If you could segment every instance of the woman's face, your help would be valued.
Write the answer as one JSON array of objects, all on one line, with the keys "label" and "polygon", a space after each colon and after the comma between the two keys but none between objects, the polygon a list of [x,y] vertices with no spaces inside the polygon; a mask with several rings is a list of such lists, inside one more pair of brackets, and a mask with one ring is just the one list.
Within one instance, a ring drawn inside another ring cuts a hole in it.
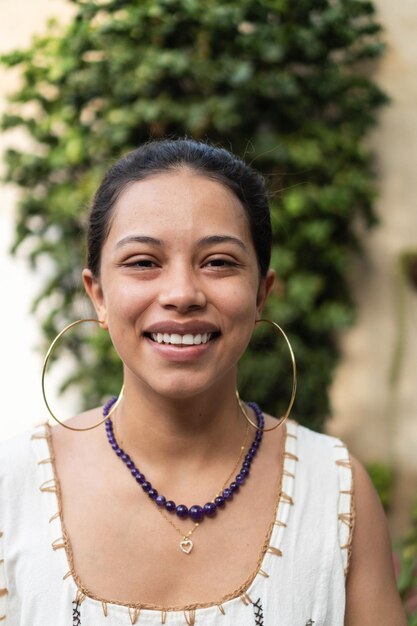
[{"label": "woman's face", "polygon": [[235,384],[236,364],[246,347],[274,279],[272,271],[265,279],[260,279],[256,256],[245,211],[236,196],[220,183],[207,178],[183,167],[176,171],[159,174],[132,184],[121,194],[114,208],[110,231],[102,250],[100,279],[94,278],[89,270],[84,270],[84,282],[100,320],[104,320],[116,349],[125,366],[125,376],[147,389],[172,398],[192,397],[217,384]]}]

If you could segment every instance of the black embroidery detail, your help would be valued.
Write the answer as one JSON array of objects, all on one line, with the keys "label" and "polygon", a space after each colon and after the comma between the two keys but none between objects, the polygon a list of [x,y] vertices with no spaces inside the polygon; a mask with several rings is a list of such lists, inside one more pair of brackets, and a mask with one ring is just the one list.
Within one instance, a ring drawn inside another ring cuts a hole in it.
[{"label": "black embroidery detail", "polygon": [[260,598],[258,598],[258,599],[254,604],[253,602],[253,606],[255,617],[255,626],[264,626],[264,621],[263,610]]},{"label": "black embroidery detail", "polygon": [[81,604],[77,601],[73,601],[72,604],[74,605],[73,608],[73,626],[82,626],[81,623],[81,617],[79,608]]},{"label": "black embroidery detail", "polygon": [[315,625],[315,621],[310,618],[306,624],[305,626],[313,626],[314,623]]}]

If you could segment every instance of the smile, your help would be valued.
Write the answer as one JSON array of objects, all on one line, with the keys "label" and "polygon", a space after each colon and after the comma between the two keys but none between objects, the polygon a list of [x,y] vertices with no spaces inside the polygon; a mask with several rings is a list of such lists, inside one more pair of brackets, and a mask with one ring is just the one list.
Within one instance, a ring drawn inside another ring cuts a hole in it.
[{"label": "smile", "polygon": [[195,334],[186,333],[188,334],[168,333],[159,333],[146,333],[149,338],[156,343],[161,344],[180,346],[188,346],[205,344],[219,336],[219,332]]}]

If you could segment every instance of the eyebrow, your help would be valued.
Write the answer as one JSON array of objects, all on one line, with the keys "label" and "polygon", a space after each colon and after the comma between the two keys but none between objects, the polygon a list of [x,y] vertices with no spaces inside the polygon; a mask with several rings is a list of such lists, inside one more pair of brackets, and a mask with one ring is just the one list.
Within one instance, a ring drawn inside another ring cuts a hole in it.
[{"label": "eyebrow", "polygon": [[243,241],[236,237],[228,235],[212,235],[199,239],[197,243],[201,246],[214,244],[221,243],[232,243],[236,244],[243,250],[247,253],[247,248]]},{"label": "eyebrow", "polygon": [[[197,245],[202,246],[225,243],[233,243],[237,245],[246,252],[248,251],[246,246],[242,240],[236,237],[229,235],[212,235],[201,238],[197,241]],[[136,235],[132,236],[127,236],[118,241],[116,245],[117,248],[121,247],[130,243],[141,243],[159,246],[162,247],[165,243],[161,240],[153,237],[142,235]]]},{"label": "eyebrow", "polygon": [[160,246],[163,246],[163,241],[149,236],[139,235],[133,236],[127,236],[123,238],[117,242],[116,247],[117,248],[121,247],[130,243],[142,243]]}]

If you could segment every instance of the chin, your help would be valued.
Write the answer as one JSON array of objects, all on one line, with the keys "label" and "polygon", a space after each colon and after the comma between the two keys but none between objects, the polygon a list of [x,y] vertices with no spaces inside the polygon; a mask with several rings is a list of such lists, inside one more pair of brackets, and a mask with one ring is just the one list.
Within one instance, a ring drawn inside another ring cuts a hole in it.
[{"label": "chin", "polygon": [[153,394],[162,398],[174,401],[184,401],[193,399],[215,387],[218,380],[197,380],[197,376],[193,381],[193,376],[189,372],[187,376],[180,376],[168,377],[154,381],[146,381],[148,389],[152,390]]},{"label": "chin", "polygon": [[203,386],[195,385],[190,385],[188,382],[188,385],[182,384],[167,387],[163,388],[154,389],[154,393],[166,399],[174,401],[186,400],[194,398],[204,392],[207,391],[207,387]]}]

